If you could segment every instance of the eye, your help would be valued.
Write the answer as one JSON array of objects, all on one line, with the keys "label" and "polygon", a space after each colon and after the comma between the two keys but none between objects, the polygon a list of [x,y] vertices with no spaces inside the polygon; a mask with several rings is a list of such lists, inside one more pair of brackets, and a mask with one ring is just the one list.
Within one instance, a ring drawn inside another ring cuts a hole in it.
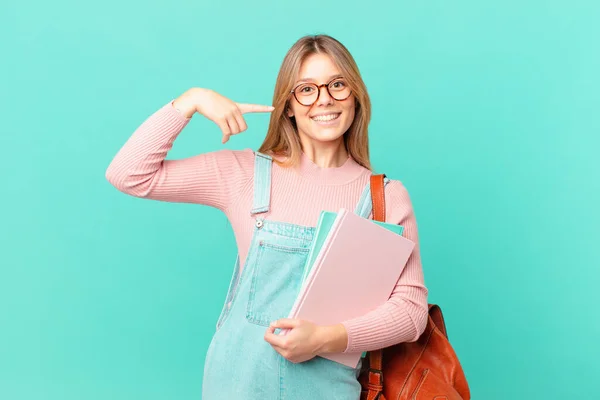
[{"label": "eye", "polygon": [[299,92],[303,94],[308,94],[313,92],[315,88],[310,85],[304,85],[299,88]]},{"label": "eye", "polygon": [[344,80],[340,79],[341,80],[337,80],[331,83],[331,87],[337,89],[342,89],[346,87],[346,84]]}]

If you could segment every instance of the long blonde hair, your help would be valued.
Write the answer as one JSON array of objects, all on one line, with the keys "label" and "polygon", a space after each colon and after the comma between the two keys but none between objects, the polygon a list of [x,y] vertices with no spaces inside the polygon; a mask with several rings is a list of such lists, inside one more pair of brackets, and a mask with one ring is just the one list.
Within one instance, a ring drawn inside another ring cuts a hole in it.
[{"label": "long blonde hair", "polygon": [[346,47],[337,40],[327,35],[309,35],[301,38],[290,48],[283,60],[276,82],[272,104],[275,108],[271,113],[269,126],[265,139],[258,151],[275,156],[284,156],[286,161],[280,162],[275,157],[275,161],[285,166],[295,165],[299,162],[302,150],[301,144],[295,123],[287,113],[291,97],[290,93],[296,80],[303,61],[309,56],[315,54],[325,54],[329,56],[340,70],[352,91],[355,101],[355,116],[351,125],[344,135],[344,143],[349,154],[357,163],[370,170],[371,166],[369,156],[368,127],[371,116],[371,105],[367,90],[355,61]]}]

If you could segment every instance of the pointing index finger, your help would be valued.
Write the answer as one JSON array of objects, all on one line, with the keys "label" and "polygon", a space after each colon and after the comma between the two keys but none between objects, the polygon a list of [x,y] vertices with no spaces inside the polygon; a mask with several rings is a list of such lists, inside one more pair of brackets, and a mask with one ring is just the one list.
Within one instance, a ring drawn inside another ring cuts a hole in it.
[{"label": "pointing index finger", "polygon": [[237,103],[238,107],[242,113],[243,114],[247,113],[251,113],[270,112],[274,110],[274,107],[272,106],[254,104],[242,103]]}]

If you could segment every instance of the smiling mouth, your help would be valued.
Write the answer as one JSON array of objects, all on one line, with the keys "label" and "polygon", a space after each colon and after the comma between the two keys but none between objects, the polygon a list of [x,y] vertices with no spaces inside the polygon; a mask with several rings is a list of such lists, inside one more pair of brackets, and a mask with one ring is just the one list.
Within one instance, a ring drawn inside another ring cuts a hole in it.
[{"label": "smiling mouth", "polygon": [[333,113],[329,114],[316,116],[311,117],[312,120],[318,122],[329,122],[338,119],[341,114],[342,113]]}]

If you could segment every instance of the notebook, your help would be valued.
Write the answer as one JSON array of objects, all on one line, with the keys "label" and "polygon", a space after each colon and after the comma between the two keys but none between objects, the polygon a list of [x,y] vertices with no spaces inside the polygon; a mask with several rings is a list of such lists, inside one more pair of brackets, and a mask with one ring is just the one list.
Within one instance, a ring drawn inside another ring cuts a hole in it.
[{"label": "notebook", "polygon": [[[317,222],[314,239],[304,268],[302,280],[303,282],[308,275],[320,250],[322,247],[337,216],[337,213],[328,211],[322,211]],[[401,235],[402,235],[404,228],[403,226],[396,224],[371,220],[373,222]]]},{"label": "notebook", "polygon": [[[415,246],[414,242],[384,227],[345,209],[340,209],[323,244],[292,308],[288,318],[304,319],[319,325],[333,325],[347,319],[358,317],[376,308],[388,300],[405,265]],[[356,368],[363,352],[347,353],[323,354],[322,357]],[[290,330],[283,330],[279,333],[284,335]]]}]

